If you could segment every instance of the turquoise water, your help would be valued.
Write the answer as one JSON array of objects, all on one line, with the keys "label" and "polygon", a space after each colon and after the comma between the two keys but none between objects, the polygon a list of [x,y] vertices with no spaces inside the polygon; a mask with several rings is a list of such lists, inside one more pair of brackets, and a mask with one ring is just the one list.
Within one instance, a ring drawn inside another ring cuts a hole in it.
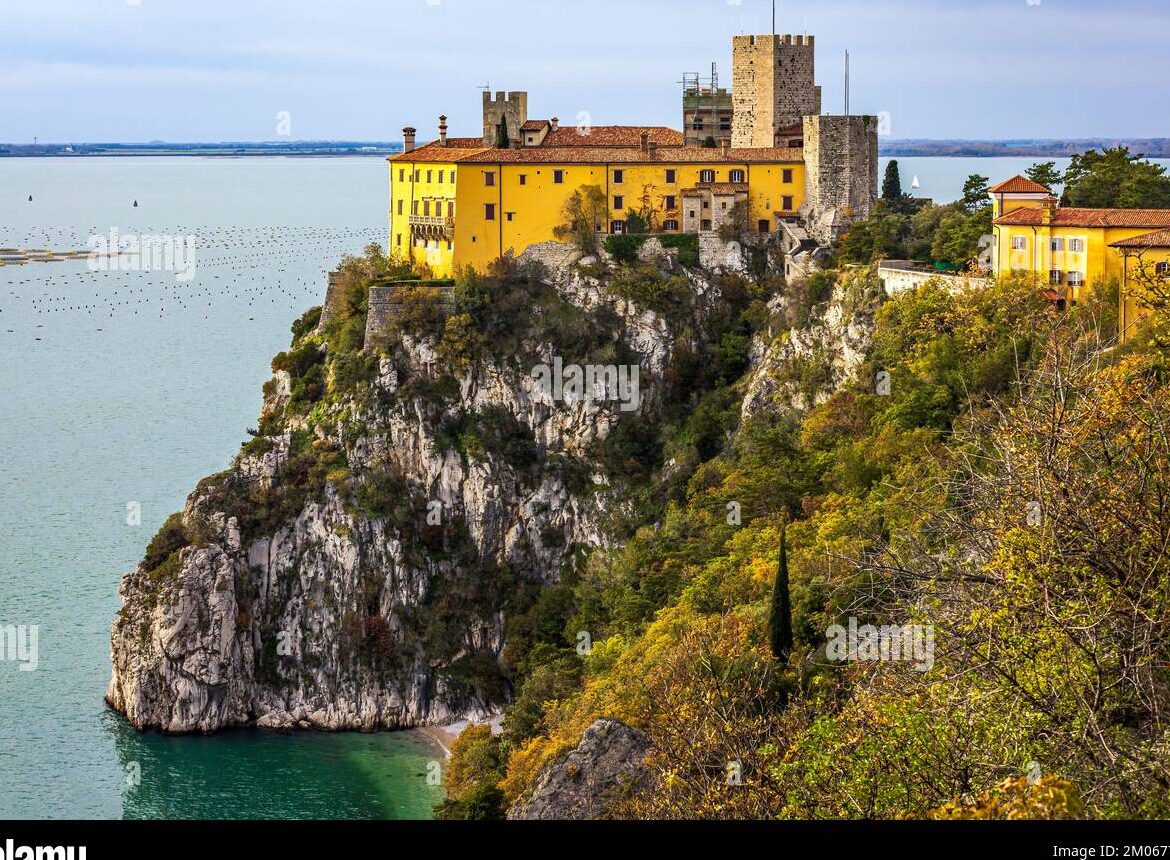
[{"label": "turquoise water", "polygon": [[[0,817],[426,818],[438,792],[424,777],[436,751],[415,735],[289,737],[244,733],[190,740],[138,735],[105,708],[102,700],[109,677],[108,645],[120,576],[139,560],[150,537],[202,477],[224,469],[256,421],[271,357],[288,345],[290,323],[323,296],[326,272],[344,252],[358,252],[368,241],[385,241],[387,168],[381,159],[0,159],[0,247],[84,248],[90,234],[198,235],[193,280],[179,283],[173,272],[91,272],[83,261],[0,267],[0,626],[38,625],[39,663],[34,672],[0,660]],[[141,525],[128,525],[128,511],[141,510]]]}]

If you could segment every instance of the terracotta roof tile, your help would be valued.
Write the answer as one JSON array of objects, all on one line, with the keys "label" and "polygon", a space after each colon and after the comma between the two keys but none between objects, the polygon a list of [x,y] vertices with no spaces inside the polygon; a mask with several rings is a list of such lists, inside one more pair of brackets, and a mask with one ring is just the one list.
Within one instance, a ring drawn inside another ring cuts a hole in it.
[{"label": "terracotta roof tile", "polygon": [[685,141],[683,133],[666,127],[618,126],[601,126],[581,128],[563,126],[549,132],[543,146],[558,147],[639,147],[641,143],[641,135],[647,132],[650,141],[655,143],[660,147],[682,147]]},{"label": "terracotta roof tile", "polygon": [[1170,229],[1166,229],[1133,237],[1112,243],[1109,247],[1122,248],[1170,248]]},{"label": "terracotta roof tile", "polygon": [[[1058,208],[1053,214],[1050,227],[1116,228],[1161,228],[1170,227],[1170,209],[1112,209]],[[1044,226],[1044,208],[1026,207],[1008,213],[995,220],[996,225],[1011,226]]]},{"label": "terracotta roof tile", "polygon": [[527,120],[521,127],[521,131],[539,131],[550,125],[549,120]]},{"label": "terracotta roof tile", "polygon": [[450,162],[459,160],[465,156],[484,149],[482,138],[448,138],[447,146],[441,146],[436,140],[423,145],[410,152],[406,152],[387,158],[392,162]]},{"label": "terracotta roof tile", "polygon": [[710,185],[711,190],[714,195],[731,195],[739,193],[747,193],[749,189],[747,183],[714,183]]},{"label": "terracotta roof tile", "polygon": [[1041,193],[1046,194],[1050,193],[1050,189],[1035,182],[1022,175],[1017,175],[990,188],[989,193]]},{"label": "terracotta roof tile", "polygon": [[781,148],[731,150],[725,157],[719,149],[688,147],[674,147],[659,151],[653,161],[638,147],[559,147],[549,146],[518,149],[482,149],[461,158],[462,162],[477,163],[628,164],[651,163],[667,165],[695,163],[723,164],[774,163],[802,163],[804,150]]}]

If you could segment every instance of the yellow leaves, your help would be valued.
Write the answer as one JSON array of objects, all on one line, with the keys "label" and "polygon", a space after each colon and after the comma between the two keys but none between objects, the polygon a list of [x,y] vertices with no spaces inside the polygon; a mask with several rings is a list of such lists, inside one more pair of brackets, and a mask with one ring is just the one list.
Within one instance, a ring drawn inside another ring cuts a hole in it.
[{"label": "yellow leaves", "polygon": [[958,799],[932,811],[929,817],[940,820],[1078,820],[1084,818],[1084,807],[1075,786],[1066,780],[1050,775],[1034,781],[1022,776],[1005,780],[986,792],[973,799]]}]

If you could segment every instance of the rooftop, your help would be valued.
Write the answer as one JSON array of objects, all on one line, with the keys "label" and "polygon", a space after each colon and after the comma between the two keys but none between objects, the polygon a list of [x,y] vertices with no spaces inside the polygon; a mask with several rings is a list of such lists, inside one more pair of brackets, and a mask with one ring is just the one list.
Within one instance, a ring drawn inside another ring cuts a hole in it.
[{"label": "rooftop", "polygon": [[1050,189],[1021,175],[1017,175],[990,188],[989,193],[1018,193],[1041,194],[1050,194]]},{"label": "rooftop", "polygon": [[1144,234],[1112,243],[1109,247],[1122,248],[1170,248],[1170,229]]},{"label": "rooftop", "polygon": [[1116,209],[1058,208],[1052,213],[1051,222],[1045,223],[1046,210],[1042,208],[1026,207],[1011,212],[996,219],[994,224],[1008,226],[1043,226],[1099,228],[1170,228],[1170,209]]}]

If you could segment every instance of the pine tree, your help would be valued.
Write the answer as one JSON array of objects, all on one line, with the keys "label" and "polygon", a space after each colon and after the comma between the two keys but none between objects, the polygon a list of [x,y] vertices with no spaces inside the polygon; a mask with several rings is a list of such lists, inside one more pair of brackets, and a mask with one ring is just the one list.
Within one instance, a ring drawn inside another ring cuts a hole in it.
[{"label": "pine tree", "polygon": [[775,581],[768,624],[768,632],[772,655],[779,663],[786,663],[794,647],[791,612],[791,607],[785,525],[782,529],[779,565]]}]

